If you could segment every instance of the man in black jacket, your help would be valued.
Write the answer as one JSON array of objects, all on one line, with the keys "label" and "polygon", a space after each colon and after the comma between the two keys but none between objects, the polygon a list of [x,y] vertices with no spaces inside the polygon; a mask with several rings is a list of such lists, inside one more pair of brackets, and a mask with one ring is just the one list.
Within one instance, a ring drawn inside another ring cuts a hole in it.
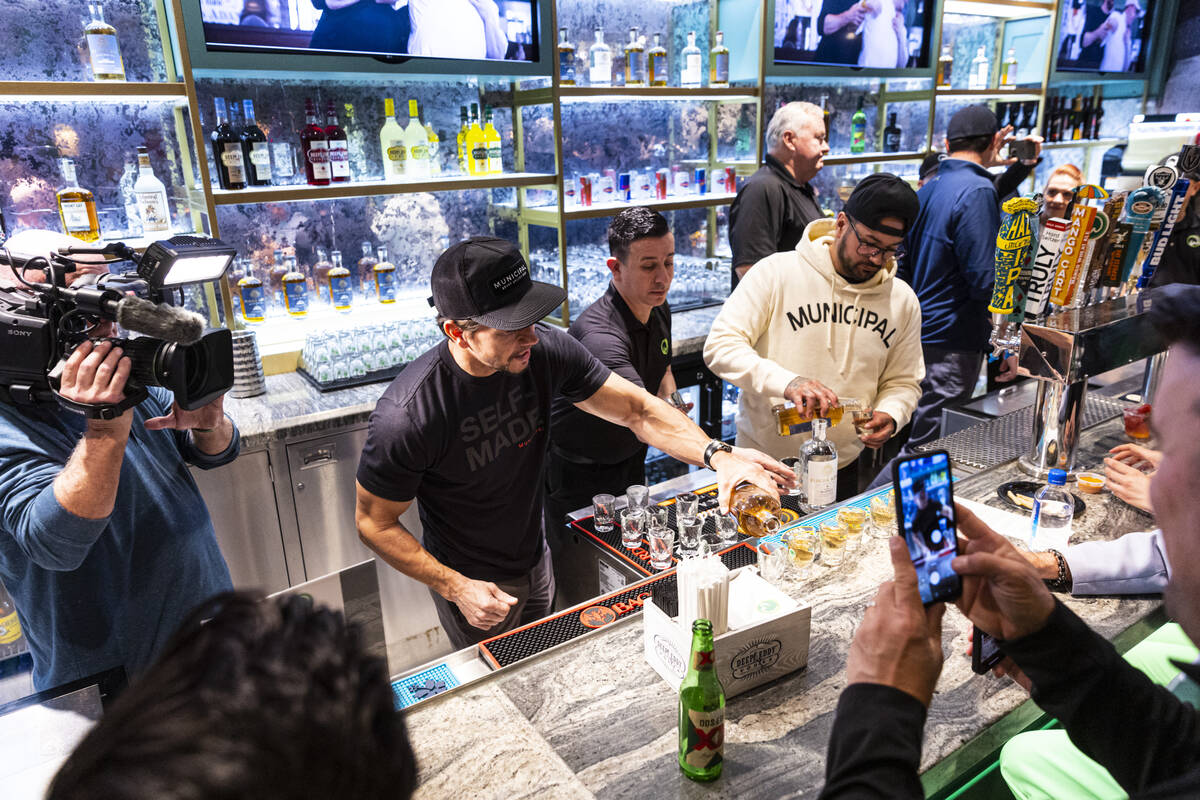
[{"label": "man in black jacket", "polygon": [[[1140,797],[1200,797],[1200,713],[1186,701],[1200,696],[1200,664],[1179,665],[1185,677],[1166,690],[1120,658],[1114,647],[1053,598],[1029,563],[1010,543],[961,506],[957,510],[959,529],[966,539],[964,552],[952,565],[963,578],[963,594],[956,604],[977,627],[993,635],[1030,684],[1033,699],[1044,711],[1058,718],[1077,747],[1105,768],[1128,794]],[[847,667],[847,686],[840,699],[829,746],[824,797],[864,796],[923,797],[917,775],[924,718],[942,666],[941,631],[942,605],[923,608],[904,542],[895,536],[890,543],[896,580],[884,583],[868,608],[851,649]],[[1150,490],[1169,560],[1175,566],[1165,592],[1168,610],[1194,642],[1200,637],[1200,531],[1194,523],[1200,510],[1200,438],[1182,436],[1165,438],[1163,460]],[[1163,289],[1152,308],[1157,327],[1175,343],[1160,386],[1157,418],[1185,430],[1200,423],[1200,287],[1177,286]]]}]

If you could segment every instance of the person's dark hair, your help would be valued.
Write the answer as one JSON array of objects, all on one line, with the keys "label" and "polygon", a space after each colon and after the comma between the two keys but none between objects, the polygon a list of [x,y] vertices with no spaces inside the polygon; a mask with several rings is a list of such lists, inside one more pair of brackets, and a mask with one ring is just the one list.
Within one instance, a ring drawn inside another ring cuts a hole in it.
[{"label": "person's dark hair", "polygon": [[1168,345],[1182,345],[1200,355],[1200,286],[1185,284],[1172,284],[1155,290],[1150,315],[1152,323]]},{"label": "person's dark hair", "polygon": [[471,319],[457,320],[439,315],[436,318],[436,322],[439,332],[446,337],[445,328],[445,322],[452,322],[465,333],[468,333],[485,327],[483,324]]},{"label": "person's dark hair", "polygon": [[645,238],[656,238],[664,236],[670,232],[667,220],[659,213],[647,207],[633,207],[622,211],[614,217],[607,231],[607,237],[611,255],[621,261],[627,257],[630,245],[635,241]]},{"label": "person's dark hair", "polygon": [[984,153],[992,143],[994,137],[990,135],[980,135],[971,137],[955,139],[948,141],[949,153],[968,151],[978,154]]},{"label": "person's dark hair", "polygon": [[921,478],[917,478],[912,481],[912,492],[916,494],[926,490],[926,479],[922,476]]},{"label": "person's dark hair", "polygon": [[175,635],[159,659],[119,697],[61,767],[46,796],[50,800],[206,800],[210,798],[408,798],[416,786],[416,766],[401,713],[396,711],[385,660],[365,653],[358,629],[329,608],[314,608],[309,598],[295,595],[269,601],[248,593],[227,593],[201,605]]}]

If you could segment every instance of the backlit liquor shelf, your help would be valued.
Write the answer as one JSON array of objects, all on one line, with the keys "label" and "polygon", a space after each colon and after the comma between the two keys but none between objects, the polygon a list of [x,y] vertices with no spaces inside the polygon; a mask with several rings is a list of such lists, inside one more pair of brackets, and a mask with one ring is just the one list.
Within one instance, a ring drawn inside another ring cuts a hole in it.
[{"label": "backlit liquor shelf", "polygon": [[325,186],[298,185],[255,188],[232,190],[212,189],[213,201],[216,206],[376,196],[430,192],[529,187],[536,186],[552,186],[557,178],[553,173],[504,173],[490,175],[457,175],[406,181],[362,181],[330,184]]},{"label": "backlit liquor shelf", "polygon": [[0,97],[19,97],[29,101],[41,101],[52,102],[78,100],[103,101],[109,100],[114,101],[155,99],[187,101],[186,85],[181,82],[76,81],[70,82],[36,81],[0,81]]}]

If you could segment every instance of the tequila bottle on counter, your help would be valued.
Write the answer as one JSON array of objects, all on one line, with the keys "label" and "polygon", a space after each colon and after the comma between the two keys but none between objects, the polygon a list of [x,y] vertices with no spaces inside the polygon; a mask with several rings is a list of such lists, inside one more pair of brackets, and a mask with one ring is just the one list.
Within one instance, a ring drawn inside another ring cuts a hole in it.
[{"label": "tequila bottle on counter", "polygon": [[214,164],[220,188],[226,190],[239,190],[247,187],[247,178],[242,144],[239,136],[230,123],[225,98],[214,98],[214,106],[216,118],[216,126],[210,136],[213,153]]},{"label": "tequila bottle on counter", "polygon": [[373,272],[377,299],[382,304],[389,304],[394,303],[396,298],[395,273],[395,266],[388,261],[387,246],[381,245],[377,248],[378,260],[373,267]]},{"label": "tequila bottle on counter", "polygon": [[493,110],[489,107],[485,107],[484,145],[487,153],[487,174],[499,174],[503,172],[501,141],[500,136],[493,122]]},{"label": "tequila bottle on counter", "polygon": [[780,524],[778,516],[781,510],[779,500],[753,484],[747,482],[740,485],[735,490],[731,499],[731,511],[735,515],[742,530],[747,535],[757,537],[771,535],[779,530]]},{"label": "tequila bottle on counter", "polygon": [[594,41],[589,50],[589,86],[610,86],[612,79],[612,62],[611,49],[604,41],[603,30],[598,26],[594,30]]},{"label": "tequila bottle on counter", "polygon": [[265,134],[257,124],[253,102],[249,99],[245,99],[242,104],[244,112],[244,124],[239,133],[239,137],[242,147],[244,163],[247,168],[247,182],[254,186],[267,186],[272,184],[272,174],[269,143]]},{"label": "tequila bottle on counter", "polygon": [[702,54],[696,43],[696,31],[689,31],[687,35],[687,44],[681,52],[683,62],[681,73],[680,85],[684,88],[700,88],[702,84]]},{"label": "tequila bottle on counter", "polygon": [[418,104],[415,99],[408,99],[409,122],[404,130],[403,141],[407,151],[404,174],[406,178],[419,178],[428,177],[430,173],[429,142],[427,133],[420,121]]},{"label": "tequila bottle on counter", "polygon": [[348,138],[346,133],[340,124],[334,104],[331,99],[327,104],[325,132],[328,142],[330,173],[331,182],[349,182],[351,178]]},{"label": "tequila bottle on counter", "polygon": [[265,321],[267,310],[267,298],[264,289],[263,281],[254,274],[253,265],[247,260],[242,277],[237,281],[238,296],[240,303],[244,322],[250,325],[258,324]]},{"label": "tequila bottle on counter", "polygon": [[385,114],[385,121],[380,131],[381,154],[384,167],[384,180],[394,180],[401,179],[405,172],[405,162],[407,153],[404,142],[404,131],[395,119],[395,106],[393,98],[386,98],[384,102]]},{"label": "tequila bottle on counter", "polygon": [[352,310],[353,300],[353,289],[350,271],[343,264],[341,251],[335,250],[331,252],[332,266],[327,273],[329,302],[331,306],[339,313],[348,313]]},{"label": "tequila bottle on counter", "polygon": [[729,70],[730,52],[728,47],[724,44],[722,31],[717,31],[715,35],[715,44],[710,53],[710,74],[709,83],[710,87],[723,88],[729,86]]},{"label": "tequila bottle on counter", "polygon": [[305,167],[308,185],[325,186],[331,182],[331,169],[329,139],[319,121],[313,100],[309,97],[305,103],[306,124],[300,134],[301,150]]},{"label": "tequila bottle on counter", "polygon": [[563,27],[559,32],[559,40],[557,48],[558,56],[560,85],[567,86],[576,86],[576,47],[568,38],[567,28]]},{"label": "tequila bottle on counter", "polygon": [[679,689],[678,718],[678,763],[685,776],[696,781],[710,781],[719,777],[722,772],[725,711],[725,694],[716,670],[712,625],[708,619],[698,619],[693,622],[693,638],[687,670]]},{"label": "tequila bottle on counter", "polygon": [[282,280],[283,293],[285,308],[289,316],[298,319],[303,318],[307,315],[309,308],[308,281],[304,273],[299,270],[295,256],[287,256],[287,271]]},{"label": "tequila bottle on counter", "polygon": [[64,232],[69,235],[87,242],[94,242],[99,240],[101,234],[93,192],[79,185],[74,160],[65,157],[60,163],[65,185],[56,195],[58,209]]},{"label": "tequila bottle on counter", "polygon": [[946,89],[951,87],[952,70],[954,61],[950,45],[944,45],[940,56],[937,63],[936,87]]},{"label": "tequila bottle on counter", "polygon": [[857,108],[851,119],[851,153],[861,153],[865,152],[866,146],[866,117],[864,109],[864,98],[860,95]]},{"label": "tequila bottle on counter", "polygon": [[812,438],[803,445],[800,452],[804,485],[803,491],[809,508],[820,509],[830,506],[836,501],[837,485],[838,456],[836,448],[826,437],[827,421],[823,418],[817,418],[812,421]]},{"label": "tequila bottle on counter", "polygon": [[164,185],[154,174],[146,147],[140,145],[137,149],[138,177],[133,187],[136,203],[144,234],[154,234],[168,232],[171,226],[170,208],[167,193]]},{"label": "tequila bottle on counter", "polygon": [[883,152],[888,153],[894,153],[899,152],[901,136],[902,131],[897,124],[897,112],[888,112],[888,123],[884,130],[883,137]]},{"label": "tequila bottle on counter", "polygon": [[630,27],[629,39],[624,48],[624,85],[629,86],[646,86],[645,63],[645,51],[638,34],[638,27]]},{"label": "tequila bottle on counter", "polygon": [[969,89],[974,90],[982,90],[989,88],[990,78],[990,66],[986,56],[984,47],[980,46],[975,57],[972,61],[969,76]]},{"label": "tequila bottle on counter", "polygon": [[356,282],[358,294],[365,299],[374,291],[368,287],[373,285],[374,268],[378,261],[375,257],[373,247],[369,241],[362,241],[361,246],[362,257],[357,262],[358,273]]},{"label": "tequila bottle on counter", "polygon": [[656,33],[653,37],[653,43],[647,54],[647,81],[650,86],[667,86],[669,73],[668,67],[667,50],[661,45],[661,35]]},{"label": "tequila bottle on counter", "polygon": [[126,77],[115,27],[104,20],[102,3],[88,3],[90,19],[84,30],[93,78],[97,81],[125,81]]},{"label": "tequila bottle on counter", "polygon": [[1016,58],[1014,49],[1009,49],[1005,60],[1002,65],[1000,83],[1003,86],[1015,86],[1017,81],[1018,63]]}]

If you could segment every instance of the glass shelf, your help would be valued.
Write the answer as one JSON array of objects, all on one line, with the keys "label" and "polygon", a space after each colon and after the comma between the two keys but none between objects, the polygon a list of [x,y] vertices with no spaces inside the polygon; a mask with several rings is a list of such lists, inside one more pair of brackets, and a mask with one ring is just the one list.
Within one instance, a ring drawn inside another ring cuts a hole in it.
[{"label": "glass shelf", "polygon": [[878,163],[900,161],[910,161],[923,159],[927,151],[905,151],[893,153],[871,152],[852,154],[827,155],[823,160],[823,164],[827,166],[861,163]]},{"label": "glass shelf", "polygon": [[980,16],[987,16],[1005,19],[1012,19],[1046,15],[1054,13],[1056,7],[1055,3],[1037,2],[1033,0],[947,0],[943,8],[943,13]]},{"label": "glass shelf", "polygon": [[603,87],[563,86],[558,89],[559,97],[565,101],[604,101],[633,100],[688,101],[747,102],[755,100],[759,95],[759,90],[755,87],[731,87],[719,88],[703,87],[691,89],[678,87],[633,87],[619,86]]},{"label": "glass shelf", "polygon": [[303,185],[262,187],[239,190],[212,189],[213,201],[217,206],[343,198],[480,189],[505,188],[551,185],[556,181],[557,175],[546,173],[503,173],[483,176],[456,175],[408,181],[365,181],[315,186]]},{"label": "glass shelf", "polygon": [[166,100],[187,100],[185,84],[180,82],[168,82],[164,83],[115,81],[111,82],[53,82],[31,81],[0,81],[0,97],[19,97],[32,101],[83,100],[87,101],[162,98]]},{"label": "glass shelf", "polygon": [[[670,197],[664,200],[656,199],[647,199],[629,202],[594,203],[590,206],[574,206],[564,209],[561,220],[574,220],[612,216],[627,208],[643,206],[662,211],[705,208],[730,204],[736,198],[736,193],[715,192],[698,195]],[[524,213],[525,219],[530,223],[556,227],[560,217],[554,207],[543,207],[527,208]]]},{"label": "glass shelf", "polygon": [[1126,144],[1127,140],[1123,138],[1102,138],[1100,139],[1086,139],[1043,143],[1042,149],[1051,149],[1086,148],[1095,147],[1109,147]]},{"label": "glass shelf", "polygon": [[936,89],[936,96],[940,98],[975,98],[1017,100],[1031,100],[1040,99],[1043,95],[1041,88],[1013,87],[1011,88],[994,88],[974,90],[968,89]]}]

